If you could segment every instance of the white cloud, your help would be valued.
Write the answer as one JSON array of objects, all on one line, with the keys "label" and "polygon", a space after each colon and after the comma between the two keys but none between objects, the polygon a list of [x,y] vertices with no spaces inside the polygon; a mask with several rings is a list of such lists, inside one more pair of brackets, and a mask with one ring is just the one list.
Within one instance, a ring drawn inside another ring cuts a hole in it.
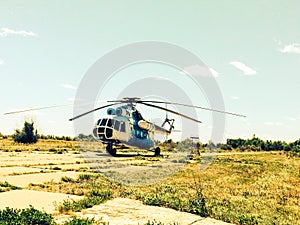
[{"label": "white cloud", "polygon": [[240,118],[240,120],[244,122],[247,126],[252,126],[250,122],[245,118]]},{"label": "white cloud", "polygon": [[273,40],[277,45],[281,45],[282,43],[282,41],[276,38],[273,38]]},{"label": "white cloud", "polygon": [[29,111],[24,113],[26,117],[27,116],[34,116],[41,115],[45,115],[45,113],[38,110],[32,110],[34,111]]},{"label": "white cloud", "polygon": [[298,119],[293,117],[289,117],[287,118],[291,121],[296,121]]},{"label": "white cloud", "polygon": [[211,68],[205,67],[207,66],[195,64],[184,68],[184,70],[179,73],[184,74],[189,74],[197,76],[208,77],[216,77],[220,74],[218,72]]},{"label": "white cloud", "polygon": [[235,100],[239,100],[241,98],[237,96],[230,96],[231,99]]},{"label": "white cloud", "polygon": [[76,87],[70,84],[63,84],[61,85],[63,88],[70,89],[76,89]]},{"label": "white cloud", "polygon": [[264,125],[271,126],[275,126],[273,125],[278,126],[283,126],[284,124],[280,122],[264,122]]},{"label": "white cloud", "polygon": [[3,65],[4,63],[4,62],[0,57],[0,65]]},{"label": "white cloud", "polygon": [[255,70],[247,66],[243,63],[238,61],[233,61],[228,64],[230,64],[234,66],[238,69],[242,71],[245,75],[253,75],[257,73]]},{"label": "white cloud", "polygon": [[0,37],[5,37],[9,35],[20,35],[25,37],[27,36],[31,36],[36,37],[39,36],[35,33],[31,31],[19,30],[18,31],[16,30],[11,29],[7,28],[1,28],[0,33]]},{"label": "white cloud", "polygon": [[296,116],[290,117],[292,116],[287,117],[288,120],[293,121],[300,120],[300,115]]},{"label": "white cloud", "polygon": [[264,125],[271,126],[275,124],[272,122],[264,122]]},{"label": "white cloud", "polygon": [[65,100],[73,102],[75,101],[75,98],[68,98]]},{"label": "white cloud", "polygon": [[287,45],[280,49],[279,50],[280,52],[285,53],[291,53],[300,54],[300,45],[297,43],[292,43],[294,44]]}]

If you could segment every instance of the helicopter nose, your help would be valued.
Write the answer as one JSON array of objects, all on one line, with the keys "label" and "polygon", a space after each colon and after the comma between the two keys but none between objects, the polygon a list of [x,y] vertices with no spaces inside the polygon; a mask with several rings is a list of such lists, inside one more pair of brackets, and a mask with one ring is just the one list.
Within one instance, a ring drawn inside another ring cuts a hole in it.
[{"label": "helicopter nose", "polygon": [[102,126],[98,127],[98,126],[93,129],[93,136],[97,139],[104,140],[112,138],[113,134],[113,129],[110,127],[105,126],[105,127]]}]

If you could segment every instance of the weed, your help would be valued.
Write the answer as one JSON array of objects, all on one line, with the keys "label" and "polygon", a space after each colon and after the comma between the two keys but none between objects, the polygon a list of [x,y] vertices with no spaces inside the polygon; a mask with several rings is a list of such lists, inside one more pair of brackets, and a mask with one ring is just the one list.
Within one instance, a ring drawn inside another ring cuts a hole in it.
[{"label": "weed", "polygon": [[95,220],[93,219],[88,219],[80,218],[73,216],[75,217],[70,218],[72,219],[64,223],[64,225],[91,225],[95,223]]},{"label": "weed", "polygon": [[58,206],[58,210],[62,213],[72,211],[77,212],[82,210],[83,209],[89,208],[93,206],[101,203],[111,198],[112,194],[112,192],[110,191],[101,191],[97,192],[93,192],[88,194],[88,196],[83,199],[77,201],[68,199],[69,200],[64,200],[61,205]]},{"label": "weed", "polygon": [[66,182],[74,182],[74,179],[70,177],[64,176],[62,178],[61,176],[61,181]]},{"label": "weed", "polygon": [[194,188],[196,189],[196,193],[194,197],[188,200],[188,211],[192,213],[197,214],[203,217],[209,216],[208,215],[208,213],[206,205],[206,200],[203,194],[203,190],[202,185],[199,177],[198,182],[195,177],[195,179]]},{"label": "weed", "polygon": [[[156,220],[152,221],[148,221],[145,225],[164,225],[164,223],[156,221]],[[179,223],[175,222],[173,223],[167,225],[179,225]]]},{"label": "weed", "polygon": [[80,179],[78,180],[89,180],[94,176],[91,174],[79,174],[78,178]]}]

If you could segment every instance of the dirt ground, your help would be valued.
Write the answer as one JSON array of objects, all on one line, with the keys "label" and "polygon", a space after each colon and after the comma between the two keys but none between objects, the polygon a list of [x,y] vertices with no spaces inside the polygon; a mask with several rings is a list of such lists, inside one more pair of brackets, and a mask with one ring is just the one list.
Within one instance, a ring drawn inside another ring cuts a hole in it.
[{"label": "dirt ground", "polygon": [[70,195],[58,193],[54,193],[38,191],[28,190],[13,190],[6,192],[0,193],[0,209],[4,209],[5,207],[16,208],[27,208],[31,205],[35,208],[44,211],[48,213],[52,213],[55,212],[55,204],[64,201],[62,200],[71,199],[78,200],[82,198],[81,196]]}]

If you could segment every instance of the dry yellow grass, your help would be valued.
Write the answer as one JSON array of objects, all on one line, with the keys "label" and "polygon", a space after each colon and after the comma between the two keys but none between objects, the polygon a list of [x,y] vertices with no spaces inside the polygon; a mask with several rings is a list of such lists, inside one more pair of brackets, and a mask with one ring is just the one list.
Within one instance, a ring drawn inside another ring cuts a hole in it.
[{"label": "dry yellow grass", "polygon": [[240,224],[299,224],[300,220],[300,158],[289,158],[284,154],[280,152],[273,152],[251,153],[244,154],[224,154],[216,157],[212,164],[206,170],[199,170],[199,164],[188,164],[180,171],[170,178],[159,184],[139,187],[119,185],[101,176],[90,177],[88,180],[82,180],[62,181],[58,183],[48,183],[42,188],[40,186],[30,187],[34,189],[44,189],[51,191],[72,194],[87,195],[92,189],[103,190],[111,190],[113,193],[113,197],[126,197],[143,200],[143,203],[164,206],[183,211],[192,211],[191,199],[195,199],[195,194],[200,190],[203,195],[209,216],[228,222]]},{"label": "dry yellow grass", "polygon": [[[245,153],[222,153],[216,156],[212,164],[204,170],[199,170],[199,163],[188,164],[181,170],[174,175],[163,182],[157,184],[139,187],[121,185],[107,179],[100,175],[82,177],[78,179],[71,179],[65,178],[58,182],[49,182],[42,185],[32,185],[29,189],[42,190],[79,195],[88,195],[94,190],[107,190],[112,191],[113,197],[124,197],[142,200],[144,203],[158,205],[172,208],[183,211],[194,211],[194,200],[197,200],[197,193],[201,193],[204,200],[208,215],[217,219],[238,224],[300,224],[300,157],[290,158],[282,152],[247,152]],[[67,148],[71,149],[75,148],[75,143],[60,141],[45,141],[35,145],[29,146],[25,146],[25,151],[32,151],[37,147],[41,151],[48,151],[52,148]],[[9,140],[6,140],[4,144],[0,142],[1,149],[9,145]],[[19,144],[13,144],[9,151],[18,149]],[[135,162],[137,158],[128,158],[128,161]],[[69,154],[55,154],[57,156],[63,157]],[[151,164],[148,160],[144,158],[145,164]]]}]

